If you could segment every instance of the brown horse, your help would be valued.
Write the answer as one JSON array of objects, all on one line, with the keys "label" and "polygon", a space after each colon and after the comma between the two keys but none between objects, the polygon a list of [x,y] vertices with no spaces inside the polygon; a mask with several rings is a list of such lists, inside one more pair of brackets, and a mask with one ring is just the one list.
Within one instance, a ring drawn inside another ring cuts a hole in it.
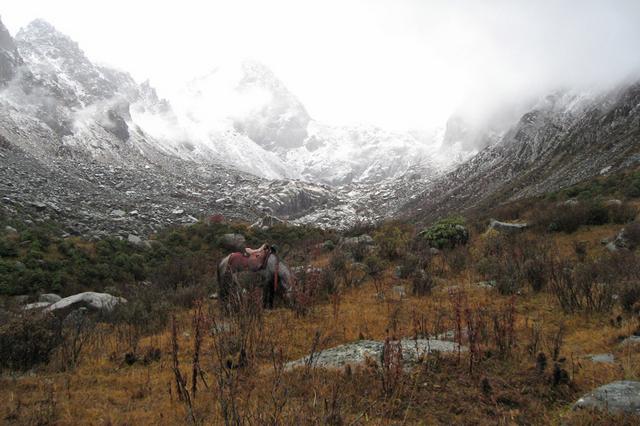
[{"label": "brown horse", "polygon": [[217,277],[218,281],[220,299],[225,303],[227,302],[234,282],[234,274],[247,271],[256,273],[259,278],[259,284],[262,288],[263,292],[263,303],[265,307],[272,308],[276,294],[289,304],[292,303],[292,286],[294,277],[285,263],[282,262],[271,248],[267,247],[263,250],[250,251],[250,255],[248,256],[238,252],[230,254],[221,260],[218,265]]}]

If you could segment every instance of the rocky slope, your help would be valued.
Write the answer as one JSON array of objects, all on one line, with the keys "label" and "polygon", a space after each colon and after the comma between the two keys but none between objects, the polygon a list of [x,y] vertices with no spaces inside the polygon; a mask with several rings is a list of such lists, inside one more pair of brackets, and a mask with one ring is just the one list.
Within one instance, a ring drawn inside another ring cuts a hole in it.
[{"label": "rocky slope", "polygon": [[404,206],[405,214],[428,220],[444,215],[556,190],[594,176],[638,165],[640,161],[640,83],[624,85],[606,93],[588,95],[565,92],[548,96],[523,116],[501,139],[452,171],[438,178],[418,197]]},{"label": "rocky slope", "polygon": [[[109,233],[133,234],[150,232],[167,225],[188,223],[215,213],[251,221],[268,211],[293,220],[319,208],[337,203],[337,196],[326,187],[294,181],[270,181],[229,167],[210,140],[190,139],[188,131],[181,135],[177,116],[168,102],[159,98],[149,83],[138,84],[126,73],[93,64],[73,41],[46,22],[37,20],[20,30],[14,42],[4,27],[0,27],[0,60],[4,85],[0,92],[0,192],[3,209],[10,215],[29,220],[53,219],[67,225],[68,232],[101,235]],[[147,133],[146,128],[158,129],[158,123],[171,130],[164,135]],[[234,143],[233,135],[226,136]]]}]

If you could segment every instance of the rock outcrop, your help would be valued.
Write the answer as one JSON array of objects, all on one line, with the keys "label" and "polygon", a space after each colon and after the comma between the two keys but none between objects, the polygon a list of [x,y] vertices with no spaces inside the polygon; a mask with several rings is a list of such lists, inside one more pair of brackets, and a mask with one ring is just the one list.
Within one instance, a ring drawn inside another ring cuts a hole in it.
[{"label": "rock outcrop", "polygon": [[583,396],[573,405],[574,409],[593,409],[602,410],[616,414],[622,413],[640,415],[640,382],[636,381],[617,381],[602,386]]},{"label": "rock outcrop", "polygon": [[[384,342],[369,340],[362,340],[342,345],[313,354],[310,360],[309,356],[287,363],[284,367],[289,369],[304,366],[310,363],[315,367],[332,369],[341,368],[348,364],[353,366],[364,363],[368,359],[374,362],[380,363],[384,349]],[[402,351],[402,360],[406,368],[419,362],[422,357],[435,352],[444,353],[455,353],[459,350],[463,352],[468,350],[451,341],[423,339],[403,339],[398,342],[392,342],[392,344],[400,344]]]}]

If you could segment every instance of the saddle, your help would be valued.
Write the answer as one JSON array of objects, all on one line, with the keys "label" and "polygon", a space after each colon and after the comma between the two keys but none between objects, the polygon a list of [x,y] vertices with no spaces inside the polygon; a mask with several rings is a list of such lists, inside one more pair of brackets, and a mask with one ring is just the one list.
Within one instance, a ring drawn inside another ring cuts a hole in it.
[{"label": "saddle", "polygon": [[236,252],[231,254],[229,260],[229,264],[232,270],[236,272],[241,271],[249,271],[256,272],[265,268],[272,250],[268,245],[264,244],[260,248],[256,249],[246,248],[244,253]]}]

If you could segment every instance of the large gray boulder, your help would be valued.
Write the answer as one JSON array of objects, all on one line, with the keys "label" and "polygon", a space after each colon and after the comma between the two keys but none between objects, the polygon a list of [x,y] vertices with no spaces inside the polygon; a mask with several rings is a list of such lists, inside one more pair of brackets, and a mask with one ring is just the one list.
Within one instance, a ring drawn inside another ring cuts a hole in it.
[{"label": "large gray boulder", "polygon": [[574,409],[592,409],[603,410],[613,414],[623,413],[640,415],[640,382],[636,381],[616,381],[597,388],[579,399],[573,406]]},{"label": "large gray boulder", "polygon": [[224,234],[220,239],[220,245],[224,248],[228,250],[239,251],[243,251],[246,247],[246,241],[245,237],[241,234]]},{"label": "large gray boulder", "polygon": [[113,296],[107,293],[88,292],[85,292],[64,298],[48,306],[45,310],[50,312],[67,311],[71,311],[83,307],[92,310],[111,311],[119,304],[128,302],[124,298]]},{"label": "large gray boulder", "polygon": [[493,219],[491,219],[489,227],[498,231],[508,233],[516,233],[526,229],[529,225],[525,223],[515,223],[503,222]]},{"label": "large gray boulder", "polygon": [[[330,369],[340,369],[348,364],[353,366],[362,364],[368,359],[380,363],[384,348],[384,342],[369,340],[361,340],[325,350],[315,354],[310,361],[308,356],[288,363],[284,367],[288,369],[305,366],[310,362],[313,366]],[[401,339],[400,343],[402,350],[402,359],[405,367],[409,367],[417,363],[423,357],[433,352],[446,353],[456,353],[459,349],[463,352],[468,349],[450,341],[426,339]]]},{"label": "large gray boulder", "polygon": [[133,234],[129,234],[127,238],[127,241],[131,244],[137,246],[142,246],[144,245],[144,241],[138,236]]}]

